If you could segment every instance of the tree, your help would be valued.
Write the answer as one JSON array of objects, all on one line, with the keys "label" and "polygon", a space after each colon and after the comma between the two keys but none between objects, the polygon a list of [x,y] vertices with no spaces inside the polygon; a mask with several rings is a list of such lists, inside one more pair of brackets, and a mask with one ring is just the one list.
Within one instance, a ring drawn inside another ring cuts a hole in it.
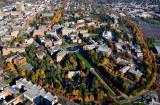
[{"label": "tree", "polygon": [[95,89],[99,86],[98,84],[98,80],[94,80],[94,82],[92,84],[92,88],[96,88]]},{"label": "tree", "polygon": [[42,86],[43,84],[43,80],[41,78],[39,81],[39,85]]},{"label": "tree", "polygon": [[86,85],[87,84],[83,83],[79,86],[79,89],[81,92],[85,90],[86,89]]},{"label": "tree", "polygon": [[129,85],[128,87],[128,83],[123,83],[122,88],[124,92],[127,92]]},{"label": "tree", "polygon": [[77,69],[76,68],[78,64],[76,61],[74,62],[73,63],[73,69]]},{"label": "tree", "polygon": [[92,95],[90,95],[90,101],[94,102],[92,101],[94,101],[94,96]]},{"label": "tree", "polygon": [[58,89],[60,88],[60,84],[57,82],[55,82],[55,88]]},{"label": "tree", "polygon": [[134,90],[132,93],[133,96],[136,96],[137,94],[138,93]]},{"label": "tree", "polygon": [[146,72],[147,70],[147,75],[151,75],[152,73],[150,69],[148,67],[147,69]]},{"label": "tree", "polygon": [[140,78],[139,77],[135,75],[134,77],[134,81],[137,82],[139,82]]},{"label": "tree", "polygon": [[38,82],[37,81],[37,76],[33,73],[31,77],[31,81],[34,83]]},{"label": "tree", "polygon": [[72,94],[78,96],[79,92],[79,90],[74,90],[73,89]]},{"label": "tree", "polygon": [[88,96],[85,96],[84,99],[85,102],[89,102],[90,100]]},{"label": "tree", "polygon": [[13,63],[11,62],[10,62],[6,65],[12,70],[16,69],[15,68]]},{"label": "tree", "polygon": [[68,93],[72,93],[73,89],[74,89],[72,85],[69,85],[66,90],[67,90]]},{"label": "tree", "polygon": [[21,74],[22,76],[26,76],[26,71],[25,70],[21,70]]},{"label": "tree", "polygon": [[141,80],[141,84],[143,84],[147,81],[146,78],[142,78]]}]

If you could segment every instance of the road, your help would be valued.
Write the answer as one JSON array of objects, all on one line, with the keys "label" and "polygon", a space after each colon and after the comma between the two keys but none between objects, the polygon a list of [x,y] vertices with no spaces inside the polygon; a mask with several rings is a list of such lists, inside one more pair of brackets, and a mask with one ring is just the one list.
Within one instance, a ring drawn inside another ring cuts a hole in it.
[{"label": "road", "polygon": [[135,101],[140,99],[140,97],[141,99],[143,95],[150,95],[154,93],[157,93],[155,92],[150,92],[148,89],[145,93],[139,94],[139,95],[135,97],[130,99],[130,101],[134,102]]},{"label": "road", "polygon": [[115,97],[116,95],[112,90],[103,80],[95,70],[94,68],[91,68],[90,71],[92,73],[97,77],[99,81],[103,84],[105,88],[111,92]]}]

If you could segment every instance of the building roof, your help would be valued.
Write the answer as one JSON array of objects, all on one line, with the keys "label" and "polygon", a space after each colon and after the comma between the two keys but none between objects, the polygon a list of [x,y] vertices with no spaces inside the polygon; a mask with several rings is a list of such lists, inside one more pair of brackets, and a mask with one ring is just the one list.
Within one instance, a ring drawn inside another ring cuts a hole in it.
[{"label": "building roof", "polygon": [[103,52],[108,52],[112,50],[107,46],[99,46],[97,50]]},{"label": "building roof", "polygon": [[22,68],[26,70],[33,70],[35,68],[30,64],[26,63],[26,64],[21,65],[21,69]]},{"label": "building roof", "polygon": [[25,92],[24,93],[25,95],[32,99],[38,96],[37,92],[36,92],[33,90],[29,89]]},{"label": "building roof", "polygon": [[37,52],[36,55],[38,57],[42,56],[46,56],[47,55],[43,52]]},{"label": "building roof", "polygon": [[42,14],[46,17],[52,17],[53,15],[53,13],[44,13]]},{"label": "building roof", "polygon": [[144,74],[142,73],[138,70],[130,69],[129,72],[130,73],[134,74],[139,77],[140,77]]},{"label": "building roof", "polygon": [[72,77],[77,74],[80,74],[80,71],[69,71],[68,73],[70,78],[71,77]]},{"label": "building roof", "polygon": [[17,94],[18,92],[16,89],[10,86],[6,87],[5,89],[9,90],[12,94]]},{"label": "building roof", "polygon": [[53,96],[52,94],[48,92],[45,97],[45,98],[51,102],[57,100],[58,97],[57,96]]},{"label": "building roof", "polygon": [[48,47],[47,49],[50,53],[51,55],[55,52],[60,50],[62,48],[58,45],[54,45],[56,46]]},{"label": "building roof", "polygon": [[9,85],[4,81],[4,80],[1,76],[0,79],[0,89],[2,89],[6,87],[7,86]]},{"label": "building roof", "polygon": [[60,50],[62,51],[58,52],[57,57],[63,57],[61,56],[67,53],[68,52],[64,50]]},{"label": "building roof", "polygon": [[160,44],[154,44],[156,43],[153,44],[156,49],[159,55],[160,53]]},{"label": "building roof", "polygon": [[[21,78],[15,82],[17,83],[15,84],[20,83],[25,87],[26,87],[26,91],[24,93],[27,97],[28,98],[33,99],[37,97],[37,99],[40,95],[41,96],[46,99],[52,103],[52,102],[56,103],[58,101],[58,97],[53,95],[50,93],[45,91],[45,89],[38,85],[34,84],[32,84],[29,80],[28,82],[25,78]],[[29,101],[34,101],[32,100],[31,100]]]}]

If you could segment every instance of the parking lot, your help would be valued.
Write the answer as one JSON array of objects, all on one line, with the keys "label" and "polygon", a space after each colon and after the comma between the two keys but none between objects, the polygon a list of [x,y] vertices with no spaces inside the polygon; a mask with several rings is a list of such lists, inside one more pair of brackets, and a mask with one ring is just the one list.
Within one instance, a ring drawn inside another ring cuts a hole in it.
[{"label": "parking lot", "polygon": [[160,25],[156,25],[143,22],[141,22],[140,27],[143,33],[144,37],[151,38],[160,38]]}]

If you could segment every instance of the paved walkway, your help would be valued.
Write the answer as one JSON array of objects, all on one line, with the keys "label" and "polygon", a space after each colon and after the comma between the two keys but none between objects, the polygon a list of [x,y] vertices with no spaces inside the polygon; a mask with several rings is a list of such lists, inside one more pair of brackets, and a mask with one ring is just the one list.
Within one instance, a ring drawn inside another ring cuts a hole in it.
[{"label": "paved walkway", "polygon": [[117,96],[116,95],[112,90],[103,80],[95,70],[96,69],[92,68],[90,70],[98,79],[104,86],[105,88],[111,92],[113,96]]}]

